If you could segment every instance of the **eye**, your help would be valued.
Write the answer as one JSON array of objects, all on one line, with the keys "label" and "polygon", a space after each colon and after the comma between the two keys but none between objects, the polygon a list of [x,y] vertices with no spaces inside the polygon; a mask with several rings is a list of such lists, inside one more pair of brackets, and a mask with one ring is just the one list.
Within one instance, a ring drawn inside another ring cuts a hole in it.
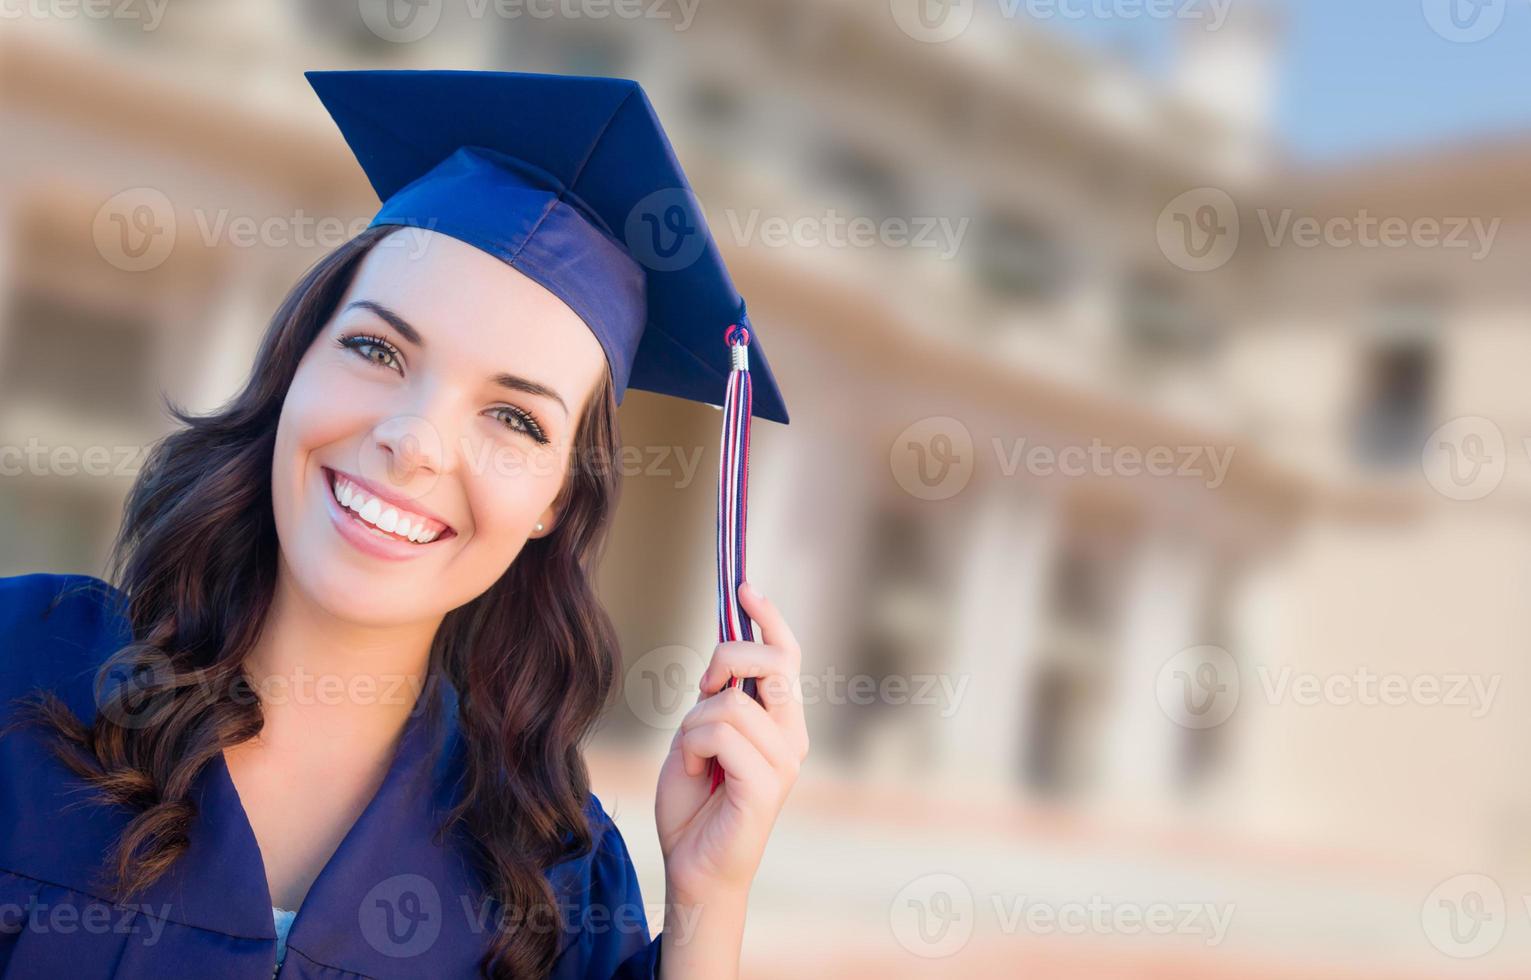
[{"label": "eye", "polygon": [[368,334],[358,333],[344,336],[337,341],[338,346],[354,351],[360,356],[380,366],[402,373],[402,356],[396,347],[383,338]]},{"label": "eye", "polygon": [[501,420],[512,430],[524,433],[530,436],[539,444],[547,444],[549,440],[541,426],[531,414],[513,406],[501,406],[491,411],[490,416]]}]

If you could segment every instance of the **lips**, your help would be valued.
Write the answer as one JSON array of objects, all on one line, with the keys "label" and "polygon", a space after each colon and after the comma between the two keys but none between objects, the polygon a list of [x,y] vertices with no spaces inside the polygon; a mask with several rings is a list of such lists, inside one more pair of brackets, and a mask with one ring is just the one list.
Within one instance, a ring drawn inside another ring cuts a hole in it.
[{"label": "lips", "polygon": [[407,504],[385,493],[379,493],[377,487],[358,477],[323,467],[326,483],[333,501],[343,511],[346,521],[365,529],[365,533],[377,540],[389,540],[419,548],[456,535],[455,529],[432,515],[423,513],[418,506]]}]

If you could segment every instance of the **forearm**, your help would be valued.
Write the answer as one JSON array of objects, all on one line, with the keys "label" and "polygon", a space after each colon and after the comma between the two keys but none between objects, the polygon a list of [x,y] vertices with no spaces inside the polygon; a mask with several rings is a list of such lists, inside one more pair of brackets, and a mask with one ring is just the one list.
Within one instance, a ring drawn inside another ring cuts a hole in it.
[{"label": "forearm", "polygon": [[662,980],[692,980],[698,978],[729,980],[737,977],[743,937],[748,895],[732,893],[693,898],[680,895],[667,887],[664,925],[661,940],[660,972]]}]

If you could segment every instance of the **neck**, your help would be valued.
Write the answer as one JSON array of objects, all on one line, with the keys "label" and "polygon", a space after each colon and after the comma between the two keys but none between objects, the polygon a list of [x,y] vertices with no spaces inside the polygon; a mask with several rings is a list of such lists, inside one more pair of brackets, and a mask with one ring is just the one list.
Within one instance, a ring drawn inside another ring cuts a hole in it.
[{"label": "neck", "polygon": [[382,626],[340,620],[310,600],[298,588],[284,564],[279,573],[275,596],[258,641],[244,659],[244,669],[262,702],[264,726],[257,742],[268,749],[313,754],[316,750],[386,754],[395,745],[425,685],[431,645],[440,622]]}]

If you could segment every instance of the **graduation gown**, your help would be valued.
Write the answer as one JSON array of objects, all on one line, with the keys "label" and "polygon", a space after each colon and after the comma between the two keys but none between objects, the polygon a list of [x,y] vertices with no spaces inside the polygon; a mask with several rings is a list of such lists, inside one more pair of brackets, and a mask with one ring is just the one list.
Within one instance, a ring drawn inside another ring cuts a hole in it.
[{"label": "graduation gown", "polygon": [[[132,815],[120,807],[84,802],[86,784],[56,760],[35,728],[23,728],[0,738],[0,977],[80,980],[183,977],[271,980],[276,963],[276,934],[261,854],[221,754],[199,776],[192,795],[197,808],[188,850],[149,888],[121,906],[100,898],[89,884],[102,856]],[[430,841],[461,765],[453,689],[443,683],[428,685],[425,696],[442,698],[441,724],[427,724],[428,712],[412,713],[383,784],[312,885],[291,927],[279,978],[338,980],[356,977],[468,978],[478,976],[477,963],[492,936],[478,877],[449,835],[439,847]],[[15,716],[11,700],[41,686],[52,689],[87,723],[95,714],[93,683],[96,666],[130,639],[118,590],[90,576],[34,574],[0,579],[0,725]],[[661,939],[650,936],[636,876],[623,837],[593,794],[586,806],[597,841],[590,855],[564,862],[547,872],[559,901],[559,951],[552,977],[657,977]]]}]

